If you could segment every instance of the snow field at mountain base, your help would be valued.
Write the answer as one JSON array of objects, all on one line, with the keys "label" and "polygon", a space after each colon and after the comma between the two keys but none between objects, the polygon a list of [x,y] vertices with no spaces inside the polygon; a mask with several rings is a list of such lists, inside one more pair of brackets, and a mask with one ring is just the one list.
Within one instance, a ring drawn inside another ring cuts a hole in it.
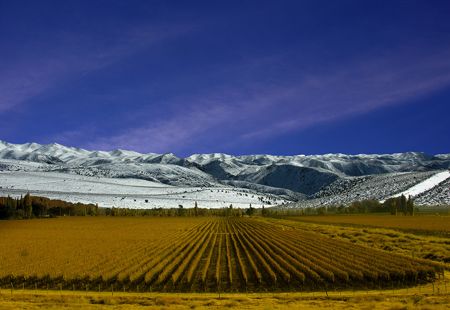
[{"label": "snow field at mountain base", "polygon": [[0,196],[10,195],[15,197],[29,193],[54,199],[60,199],[72,202],[93,203],[103,207],[138,208],[142,209],[161,208],[176,208],[181,205],[186,208],[193,207],[196,201],[199,208],[223,208],[231,205],[235,208],[247,208],[251,206],[257,208],[285,203],[286,201],[273,196],[246,189],[220,186],[214,187],[179,187],[137,179],[126,179],[91,177],[64,173],[46,172],[0,171]]}]

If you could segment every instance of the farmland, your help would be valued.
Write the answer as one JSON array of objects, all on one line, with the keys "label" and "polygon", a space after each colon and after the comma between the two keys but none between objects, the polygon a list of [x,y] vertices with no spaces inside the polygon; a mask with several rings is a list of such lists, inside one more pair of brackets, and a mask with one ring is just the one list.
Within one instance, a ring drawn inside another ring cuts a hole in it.
[{"label": "farmland", "polygon": [[445,285],[436,283],[433,291],[433,285],[429,284],[413,288],[409,288],[381,291],[372,290],[348,291],[312,292],[254,293],[228,293],[224,294],[210,293],[163,293],[157,292],[145,293],[101,292],[29,290],[18,289],[10,295],[10,291],[0,291],[0,309],[104,309],[242,309],[346,309],[431,309],[435,310],[446,309],[450,308],[450,297],[446,292]]},{"label": "farmland", "polygon": [[0,248],[7,250],[0,252],[0,278],[3,287],[8,286],[36,289],[48,288],[70,290],[157,292],[222,292],[309,291],[339,289],[400,287],[429,282],[442,275],[442,266],[431,261],[398,255],[331,238],[306,229],[296,229],[252,218],[232,217],[138,218],[96,217],[79,217],[1,222]]},{"label": "farmland", "polygon": [[446,215],[430,215],[408,216],[395,216],[387,215],[366,214],[362,215],[338,215],[316,216],[310,216],[294,217],[290,219],[304,222],[321,223],[325,223],[334,225],[339,224],[343,224],[368,227],[372,226],[373,227],[392,228],[407,231],[423,233],[446,235],[450,235],[450,216]]},{"label": "farmland", "polygon": [[[276,219],[266,218],[265,221],[277,226],[292,229],[308,231],[337,240],[349,242],[359,245],[382,250],[390,253],[430,260],[446,265],[446,269],[450,269],[450,243],[447,235],[443,235],[440,231],[434,231],[430,230],[425,232],[417,230],[407,230],[396,228],[387,228],[372,226],[366,226],[350,224],[328,223],[324,223],[304,221],[301,219],[310,217],[304,216],[286,219]],[[383,216],[388,219],[391,218],[396,218],[398,223],[409,218],[404,216]],[[369,218],[373,215],[361,215]],[[424,217],[416,217],[419,219]]]}]

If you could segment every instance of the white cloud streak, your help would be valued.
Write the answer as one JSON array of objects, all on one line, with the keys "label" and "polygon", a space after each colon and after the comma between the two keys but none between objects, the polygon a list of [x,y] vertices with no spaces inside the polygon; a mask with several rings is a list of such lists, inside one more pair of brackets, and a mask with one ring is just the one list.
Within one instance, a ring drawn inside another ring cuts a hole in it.
[{"label": "white cloud streak", "polygon": [[106,44],[97,42],[96,38],[77,34],[66,33],[60,46],[52,47],[49,52],[42,56],[31,51],[12,63],[0,67],[0,115],[12,109],[20,109],[25,102],[57,86],[60,82],[95,71],[108,66],[138,51],[169,38],[174,37],[192,31],[193,27],[188,25],[161,26],[144,26],[122,30],[114,36],[114,40]]},{"label": "white cloud streak", "polygon": [[265,139],[293,131],[300,130],[325,122],[333,121],[374,110],[383,107],[401,104],[441,89],[450,86],[450,51],[445,51],[426,57],[415,57],[398,54],[388,57],[376,58],[338,66],[320,74],[305,73],[295,81],[282,82],[276,86],[252,81],[237,88],[225,88],[218,91],[208,91],[191,98],[175,98],[175,102],[191,102],[185,106],[179,104],[179,109],[166,119],[124,130],[120,134],[91,141],[88,146],[92,148],[111,149],[119,147],[146,152],[174,152],[185,149],[194,144],[200,145],[202,140],[213,135],[225,137],[223,141],[215,141],[215,143],[226,144],[248,143],[254,139]]}]

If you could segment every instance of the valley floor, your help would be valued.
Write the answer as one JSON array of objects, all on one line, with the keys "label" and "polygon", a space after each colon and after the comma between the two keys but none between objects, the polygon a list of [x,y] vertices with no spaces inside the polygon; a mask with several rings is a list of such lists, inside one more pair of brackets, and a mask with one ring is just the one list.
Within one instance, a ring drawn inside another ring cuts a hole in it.
[{"label": "valley floor", "polygon": [[[264,240],[259,238],[259,243],[248,243],[248,248],[254,251],[262,245],[279,235],[285,237],[272,245],[276,248],[282,247],[294,234],[297,240],[308,241],[307,235],[314,236],[314,240],[323,247],[328,243],[353,248],[360,247],[369,253],[390,253],[399,260],[416,258],[444,264],[446,270],[439,274],[435,282],[410,287],[389,285],[384,289],[347,288],[329,285],[328,293],[322,290],[303,292],[280,292],[226,293],[196,291],[198,293],[156,293],[125,287],[117,292],[118,286],[112,292],[104,286],[90,286],[90,291],[77,291],[77,286],[66,286],[60,291],[57,286],[45,291],[45,286],[36,286],[35,291],[20,280],[11,286],[9,280],[0,283],[0,309],[141,309],[218,309],[222,308],[257,309],[450,309],[450,245],[448,237],[400,231],[390,228],[347,226],[301,222],[297,219],[279,219],[255,217],[232,220],[231,224],[236,228],[242,227],[241,231],[229,236],[247,236],[244,227],[249,226],[261,229],[270,224],[271,229]],[[141,218],[99,217],[95,218],[75,217],[65,218],[1,222],[4,234],[0,242],[1,248],[7,248],[8,252],[1,253],[0,269],[12,271],[25,266],[34,267],[33,262],[42,261],[44,267],[52,266],[52,271],[60,266],[70,267],[69,259],[79,260],[72,254],[83,248],[89,259],[81,265],[88,265],[101,260],[94,255],[104,255],[103,260],[110,261],[108,253],[126,253],[123,261],[130,261],[128,255],[135,253],[137,263],[141,254],[147,256],[154,251],[153,239],[158,240],[163,236],[178,236],[189,231],[189,226],[195,226],[197,231],[201,231],[202,223],[212,221],[224,221],[219,218]],[[232,266],[234,280],[239,279],[239,273],[233,271],[237,264],[236,258],[232,255],[222,259],[224,270]],[[397,220],[393,228],[399,228],[407,217],[384,216],[386,224],[391,217]],[[420,227],[421,220],[425,223],[434,217],[416,216],[416,225]],[[150,252],[146,252],[144,248],[138,248],[136,253],[130,250],[142,243],[148,244]],[[217,237],[222,241],[222,250],[227,248],[227,237]],[[206,251],[220,257],[220,245],[216,251]],[[361,220],[371,220],[371,215],[361,215]],[[217,223],[217,236],[224,232]],[[213,263],[211,276],[219,269]],[[98,251],[103,246],[107,246],[108,251]],[[7,264],[7,260],[13,256],[16,258]],[[26,272],[36,273],[26,268]],[[255,229],[252,235],[258,235]],[[45,260],[49,255],[53,259]],[[234,262],[230,266],[226,261]],[[283,260],[278,255],[277,260]]]}]

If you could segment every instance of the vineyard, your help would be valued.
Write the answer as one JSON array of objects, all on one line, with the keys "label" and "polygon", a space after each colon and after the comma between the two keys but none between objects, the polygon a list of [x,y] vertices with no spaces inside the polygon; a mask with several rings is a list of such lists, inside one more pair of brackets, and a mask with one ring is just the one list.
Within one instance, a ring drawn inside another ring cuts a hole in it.
[{"label": "vineyard", "polygon": [[430,261],[405,257],[333,239],[302,229],[287,228],[255,219],[232,217],[198,218],[104,218],[34,220],[30,221],[9,221],[1,226],[2,237],[0,241],[0,282],[2,286],[67,289],[145,291],[195,291],[202,292],[231,291],[287,291],[322,290],[341,288],[387,288],[410,285],[432,281],[443,272],[442,266]]}]

